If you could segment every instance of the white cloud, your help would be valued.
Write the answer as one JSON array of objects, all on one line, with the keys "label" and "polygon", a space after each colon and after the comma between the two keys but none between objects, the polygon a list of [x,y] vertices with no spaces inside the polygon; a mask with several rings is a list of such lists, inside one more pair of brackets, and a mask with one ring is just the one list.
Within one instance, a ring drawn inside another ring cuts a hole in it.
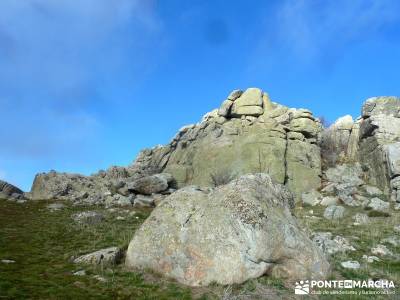
[{"label": "white cloud", "polygon": [[[22,1],[8,0],[0,0],[0,102],[1,110],[0,127],[9,129],[0,132],[0,155],[21,155],[35,158],[72,149],[81,149],[82,145],[89,143],[95,138],[100,122],[98,110],[114,104],[107,93],[108,83],[114,89],[133,89],[157,63],[157,58],[152,53],[163,48],[163,24],[157,14],[155,2],[151,0],[26,0]],[[152,47],[157,40],[158,47]]]}]

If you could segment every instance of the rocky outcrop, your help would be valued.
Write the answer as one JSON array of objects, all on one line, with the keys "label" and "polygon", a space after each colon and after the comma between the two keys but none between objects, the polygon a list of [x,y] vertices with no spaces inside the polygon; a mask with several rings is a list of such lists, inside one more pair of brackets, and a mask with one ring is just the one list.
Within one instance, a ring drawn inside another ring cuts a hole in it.
[{"label": "rocky outcrop", "polygon": [[172,174],[180,187],[192,184],[207,186],[211,186],[211,175],[222,170],[227,173],[236,175],[259,172],[268,172],[276,182],[287,185],[298,197],[302,192],[319,187],[321,171],[320,149],[318,143],[322,127],[318,119],[314,118],[310,111],[303,109],[292,109],[272,102],[267,94],[256,88],[250,88],[243,92],[238,90],[233,91],[222,104],[220,108],[205,115],[200,123],[183,127],[168,145],[160,146],[142,151],[131,168],[143,170],[150,169],[155,169]]},{"label": "rocky outcrop", "polygon": [[141,206],[154,206],[154,199],[150,197],[148,201],[144,204],[142,195],[154,196],[160,193],[167,194],[171,193],[175,184],[174,178],[170,174],[162,173],[164,174],[147,175],[144,172],[121,167],[112,167],[106,171],[101,171],[90,176],[85,176],[77,174],[60,173],[53,171],[46,173],[37,174],[34,181],[30,194],[31,200],[65,200],[74,202],[76,204],[90,204],[111,206],[115,205],[122,206],[130,205]]},{"label": "rocky outcrop", "polygon": [[241,283],[251,278],[255,278],[265,274],[271,274],[277,277],[292,279],[311,278],[324,278],[328,275],[329,264],[320,250],[299,227],[289,208],[293,205],[293,196],[283,185],[275,184],[267,174],[244,175],[228,184],[214,188],[201,189],[192,186],[183,188],[171,195],[155,209],[149,217],[137,231],[129,245],[126,256],[126,265],[131,268],[150,269],[191,286],[203,286],[213,283],[225,284]]},{"label": "rocky outcrop", "polygon": [[0,180],[0,199],[11,199],[9,198],[17,199],[21,198],[23,195],[23,191],[18,188],[17,187],[6,182],[2,180]]},{"label": "rocky outcrop", "polygon": [[386,195],[391,195],[393,200],[400,201],[400,196],[398,191],[400,187],[400,167],[400,149],[400,98],[394,97],[375,97],[367,100],[364,104],[362,110],[362,121],[360,125],[359,159],[366,173],[368,182],[377,186],[384,191]]}]

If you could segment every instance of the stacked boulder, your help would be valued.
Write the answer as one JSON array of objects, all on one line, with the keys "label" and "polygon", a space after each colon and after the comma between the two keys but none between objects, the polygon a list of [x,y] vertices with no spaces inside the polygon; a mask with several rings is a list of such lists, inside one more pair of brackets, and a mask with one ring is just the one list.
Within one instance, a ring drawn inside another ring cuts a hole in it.
[{"label": "stacked boulder", "polygon": [[156,203],[156,199],[164,198],[166,194],[173,192],[174,180],[170,174],[161,174],[145,175],[141,173],[130,173],[131,170],[121,167],[112,167],[105,171],[101,171],[90,176],[85,176],[77,174],[60,173],[53,171],[46,173],[37,174],[34,181],[29,197],[33,200],[66,200],[71,201],[75,204],[90,204],[112,206],[112,205],[127,206],[131,205],[138,206],[146,206],[153,207]]},{"label": "stacked boulder", "polygon": [[146,170],[155,168],[173,175],[180,187],[192,184],[203,186],[211,186],[210,176],[222,170],[235,176],[248,173],[265,172],[270,174],[275,181],[287,185],[298,197],[303,192],[320,186],[321,168],[320,149],[318,144],[322,127],[321,123],[307,109],[292,109],[271,101],[268,95],[258,88],[250,88],[245,91],[236,90],[231,92],[220,108],[205,115],[200,123],[183,127],[168,145],[160,146],[142,151],[131,168]]}]

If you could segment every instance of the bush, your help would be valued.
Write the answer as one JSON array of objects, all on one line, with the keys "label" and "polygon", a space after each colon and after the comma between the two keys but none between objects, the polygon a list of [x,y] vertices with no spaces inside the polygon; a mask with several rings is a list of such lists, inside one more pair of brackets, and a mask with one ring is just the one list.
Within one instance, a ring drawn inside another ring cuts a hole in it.
[{"label": "bush", "polygon": [[222,185],[229,184],[227,183],[231,182],[236,176],[237,175],[228,170],[219,170],[210,174],[211,184],[215,187]]}]

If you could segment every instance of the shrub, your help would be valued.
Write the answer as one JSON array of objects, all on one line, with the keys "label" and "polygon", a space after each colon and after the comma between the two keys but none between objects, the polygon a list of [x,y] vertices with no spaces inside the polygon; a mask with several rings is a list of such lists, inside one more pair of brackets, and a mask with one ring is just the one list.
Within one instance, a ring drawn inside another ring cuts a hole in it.
[{"label": "shrub", "polygon": [[390,214],[386,212],[376,211],[369,211],[368,214],[369,217],[390,217]]},{"label": "shrub", "polygon": [[222,185],[228,184],[230,182],[236,177],[236,174],[228,170],[219,170],[210,174],[211,184],[215,187]]}]

